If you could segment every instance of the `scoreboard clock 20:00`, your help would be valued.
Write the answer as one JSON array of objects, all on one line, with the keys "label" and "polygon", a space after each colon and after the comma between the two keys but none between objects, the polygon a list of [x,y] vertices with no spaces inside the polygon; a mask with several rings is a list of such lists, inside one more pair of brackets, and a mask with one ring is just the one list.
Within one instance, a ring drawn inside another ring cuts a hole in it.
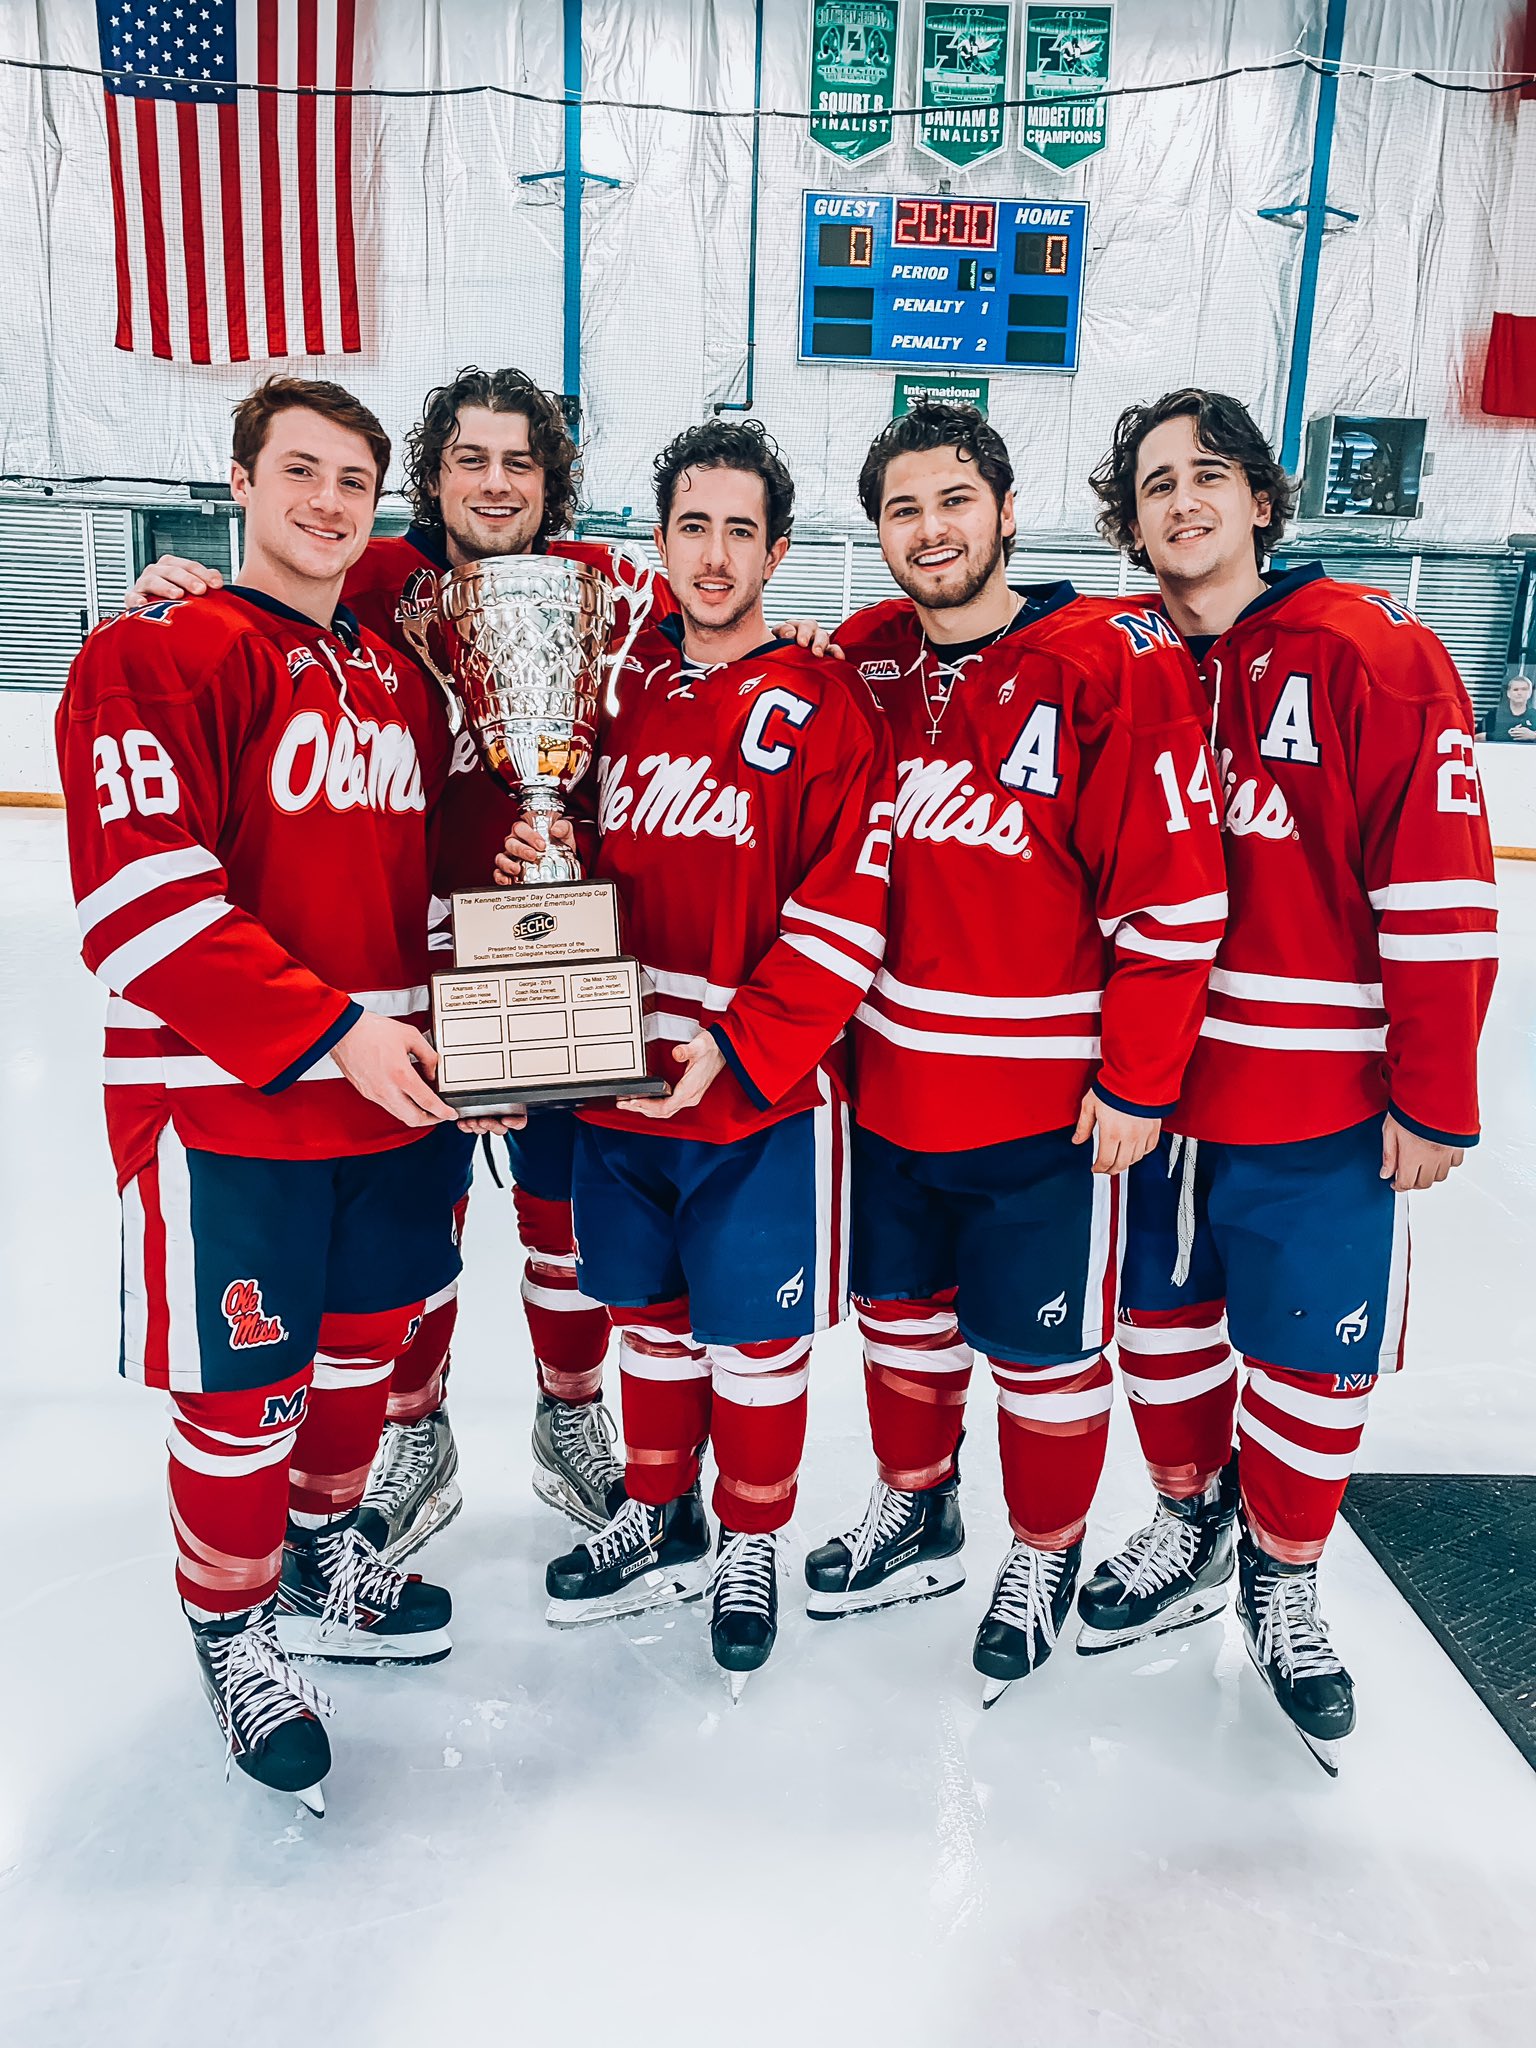
[{"label": "scoreboard clock 20:00", "polygon": [[800,361],[881,364],[927,369],[1071,371],[1077,368],[1087,206],[1083,203],[945,195],[865,195],[808,191],[804,196]]}]

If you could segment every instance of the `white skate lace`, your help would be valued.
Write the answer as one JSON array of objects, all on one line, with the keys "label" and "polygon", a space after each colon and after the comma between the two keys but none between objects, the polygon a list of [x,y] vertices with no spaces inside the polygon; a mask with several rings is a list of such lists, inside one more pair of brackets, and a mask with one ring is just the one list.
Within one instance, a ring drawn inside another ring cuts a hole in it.
[{"label": "white skate lace", "polygon": [[1310,1575],[1276,1574],[1266,1590],[1262,1578],[1256,1590],[1261,1607],[1257,1646],[1263,1663],[1278,1662],[1289,1680],[1338,1674],[1344,1668],[1332,1649],[1318,1609],[1316,1582]]},{"label": "white skate lace", "polygon": [[878,1546],[894,1541],[911,1514],[914,1497],[912,1493],[895,1490],[878,1480],[871,1493],[863,1519],[857,1529],[846,1533],[841,1539],[850,1551],[849,1581],[867,1565]]},{"label": "white skate lace", "polygon": [[653,1517],[659,1518],[656,1510],[646,1503],[628,1498],[608,1525],[582,1543],[592,1560],[595,1571],[601,1572],[623,1561],[630,1555],[654,1550],[660,1526],[653,1528]]},{"label": "white skate lace", "polygon": [[409,1575],[385,1563],[352,1525],[338,1533],[322,1532],[321,1543],[328,1580],[327,1595],[319,1617],[319,1631],[324,1636],[339,1627],[350,1629],[358,1626],[363,1604],[381,1613],[395,1610]]},{"label": "white skate lace", "polygon": [[270,1615],[227,1638],[213,1640],[208,1652],[225,1706],[226,1732],[225,1776],[228,1780],[234,1753],[237,1721],[244,1745],[255,1747],[293,1716],[294,1705],[318,1716],[331,1717],[336,1712],[331,1698],[289,1663],[275,1635],[275,1625]]},{"label": "white skate lace", "polygon": [[710,1584],[714,1614],[745,1613],[770,1618],[778,1557],[777,1538],[771,1534],[736,1533],[729,1537],[715,1559]]},{"label": "white skate lace", "polygon": [[1152,1523],[1130,1536],[1121,1552],[1106,1560],[1106,1568],[1122,1585],[1128,1594],[1139,1595],[1160,1591],[1191,1568],[1199,1536],[1194,1527],[1159,1505]]},{"label": "white skate lace", "polygon": [[1052,1602],[1065,1569],[1066,1553],[1039,1551],[1016,1540],[998,1574],[987,1618],[1003,1622],[1030,1636],[1038,1629],[1046,1644],[1053,1648],[1058,1638]]},{"label": "white skate lace", "polygon": [[613,1420],[600,1400],[577,1404],[558,1402],[550,1419],[551,1444],[557,1456],[580,1479],[601,1491],[622,1473],[622,1468],[614,1453],[617,1432]]},{"label": "white skate lace", "polygon": [[371,1480],[361,1504],[392,1521],[396,1513],[421,1487],[430,1476],[437,1461],[438,1451],[436,1425],[430,1416],[413,1423],[387,1423],[383,1450],[377,1477]]}]

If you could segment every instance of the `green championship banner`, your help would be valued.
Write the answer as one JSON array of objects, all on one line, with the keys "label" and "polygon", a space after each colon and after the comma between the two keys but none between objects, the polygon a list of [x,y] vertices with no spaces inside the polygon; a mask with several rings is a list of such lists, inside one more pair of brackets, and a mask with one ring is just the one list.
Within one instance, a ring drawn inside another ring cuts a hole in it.
[{"label": "green championship banner", "polygon": [[1068,169],[1106,147],[1106,102],[1099,94],[1109,84],[1113,5],[1079,7],[1031,4],[1026,7],[1024,39],[1024,105],[1020,112],[1020,150],[1059,171]]},{"label": "green championship banner", "polygon": [[989,380],[985,378],[962,379],[942,376],[897,375],[894,386],[893,419],[905,416],[916,401],[935,400],[943,403],[975,406],[985,417],[988,411]]},{"label": "green championship banner", "polygon": [[858,161],[887,146],[892,138],[891,108],[894,103],[899,29],[899,0],[812,0],[810,32],[810,136],[813,141],[845,161]]},{"label": "green championship banner", "polygon": [[997,4],[955,4],[955,0],[924,0],[921,17],[919,147],[953,165],[967,167],[999,153],[1004,146],[1005,108],[1012,11],[1010,0]]}]

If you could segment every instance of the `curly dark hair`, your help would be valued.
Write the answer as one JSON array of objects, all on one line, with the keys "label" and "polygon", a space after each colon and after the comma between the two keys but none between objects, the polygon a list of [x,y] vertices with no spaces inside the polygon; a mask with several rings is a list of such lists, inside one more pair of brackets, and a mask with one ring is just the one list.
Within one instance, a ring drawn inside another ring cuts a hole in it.
[{"label": "curly dark hair", "polygon": [[542,540],[568,530],[576,501],[576,450],[558,400],[518,369],[506,368],[488,373],[473,366],[463,368],[452,381],[429,392],[420,419],[406,439],[406,490],[417,525],[429,530],[440,530],[443,524],[437,483],[444,452],[458,436],[460,412],[467,406],[483,406],[494,412],[519,413],[527,418],[530,453],[544,473],[545,505],[538,536]]},{"label": "curly dark hair", "polygon": [[1013,484],[1014,474],[1006,443],[976,407],[920,398],[905,415],[891,421],[872,442],[858,477],[858,496],[867,518],[878,525],[888,467],[900,455],[951,447],[960,460],[972,462],[991,489],[999,508]]},{"label": "curly dark hair", "polygon": [[789,535],[793,524],[794,483],[775,443],[758,420],[729,421],[716,417],[681,432],[659,453],[653,465],[658,521],[664,532],[669,521],[678,478],[689,469],[732,469],[758,476],[764,485],[767,509],[767,539],[770,546]]},{"label": "curly dark hair", "polygon": [[1135,542],[1137,464],[1141,445],[1153,430],[1172,419],[1187,417],[1194,421],[1196,440],[1201,447],[1236,462],[1243,470],[1252,493],[1270,498],[1270,517],[1266,526],[1254,529],[1253,540],[1258,566],[1278,547],[1295,512],[1297,490],[1247,409],[1234,397],[1196,387],[1186,387],[1166,393],[1154,402],[1126,407],[1117,421],[1111,448],[1088,481],[1104,508],[1095,522],[1102,537],[1144,571],[1152,570],[1148,556]]}]

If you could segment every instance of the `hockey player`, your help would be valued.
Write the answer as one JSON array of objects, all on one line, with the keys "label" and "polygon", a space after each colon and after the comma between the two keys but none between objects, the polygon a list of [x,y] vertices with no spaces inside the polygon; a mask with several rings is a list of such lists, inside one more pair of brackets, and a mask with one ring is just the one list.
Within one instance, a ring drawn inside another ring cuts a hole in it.
[{"label": "hockey player", "polygon": [[[822,661],[769,635],[761,594],[788,547],[794,486],[757,423],[712,422],[679,435],[657,460],[658,542],[682,615],[641,636],[639,669],[625,679],[599,762],[599,873],[617,881],[631,943],[657,990],[652,1054],[671,1094],[581,1110],[576,1148],[575,1207],[582,1287],[607,1303],[619,1331],[628,1500],[607,1526],[549,1565],[550,1620],[559,1626],[698,1597],[709,1580],[713,1655],[738,1685],[770,1655],[777,1627],[779,1533],[791,1516],[804,1437],[811,1337],[844,1312],[846,1120],[839,1039],[883,952],[891,791],[888,737],[867,691],[842,661]],[[714,1443],[719,1531],[712,1572],[698,1475],[705,1439]],[[521,826],[508,856],[535,857],[543,842]]]},{"label": "hockey player", "polygon": [[889,716],[897,765],[888,953],[856,1020],[852,1283],[865,1340],[866,1391],[879,1476],[861,1523],[809,1555],[810,1613],[823,1618],[953,1591],[964,1579],[956,1458],[974,1350],[985,1355],[997,1385],[1004,1488],[1013,1534],[972,1652],[988,1704],[1049,1656],[1075,1591],[1084,1526],[1105,1454],[1124,1171],[1153,1146],[1195,1039],[1225,904],[1212,772],[1190,674],[1172,632],[1059,584],[1013,590],[1004,572],[1014,526],[1011,464],[1001,439],[973,408],[921,403],[875,439],[858,485],[891,574],[908,595],[856,615],[837,635]]},{"label": "hockey player", "polygon": [[382,1426],[391,1365],[428,1300],[459,1270],[451,1217],[458,1148],[450,1110],[430,1088],[437,1060],[425,1036],[429,810],[447,778],[448,730],[434,687],[338,604],[345,573],[366,543],[390,448],[376,418],[338,385],[273,377],[236,409],[232,490],[247,519],[241,581],[198,602],[164,601],[97,630],[77,657],[57,715],[57,736],[85,960],[107,987],[105,1105],[123,1212],[123,1373],[171,1393],[170,1494],[179,1587],[209,1698],[240,1768],[322,1811],[328,1704],[288,1661],[293,1653],[350,1661],[430,1662],[448,1654],[448,1594],[386,1564],[358,1532],[358,1506]]},{"label": "hockey player", "polygon": [[[1442,644],[1389,596],[1329,581],[1318,563],[1264,575],[1294,505],[1292,486],[1244,407],[1224,395],[1187,388],[1121,414],[1111,452],[1094,475],[1103,533],[1157,576],[1161,598],[1145,608],[1149,630],[1176,626],[1199,667],[1221,771],[1231,912],[1212,975],[1209,1008],[1170,1132],[1132,1175],[1119,1345],[1132,1412],[1158,1497],[1155,1515],[1082,1588],[1080,1650],[1106,1650],[1220,1611],[1236,1553],[1238,1609],[1249,1651],[1276,1698],[1325,1765],[1355,1720],[1351,1683],[1318,1613],[1316,1568],[1348,1481],[1376,1377],[1400,1365],[1408,1272],[1407,1193],[1441,1182],[1477,1139],[1476,1047],[1495,975],[1495,890],[1466,693]],[[1248,1369],[1240,1401],[1234,1345]],[[1229,1469],[1235,1409],[1238,1445],[1235,1477]]]}]

